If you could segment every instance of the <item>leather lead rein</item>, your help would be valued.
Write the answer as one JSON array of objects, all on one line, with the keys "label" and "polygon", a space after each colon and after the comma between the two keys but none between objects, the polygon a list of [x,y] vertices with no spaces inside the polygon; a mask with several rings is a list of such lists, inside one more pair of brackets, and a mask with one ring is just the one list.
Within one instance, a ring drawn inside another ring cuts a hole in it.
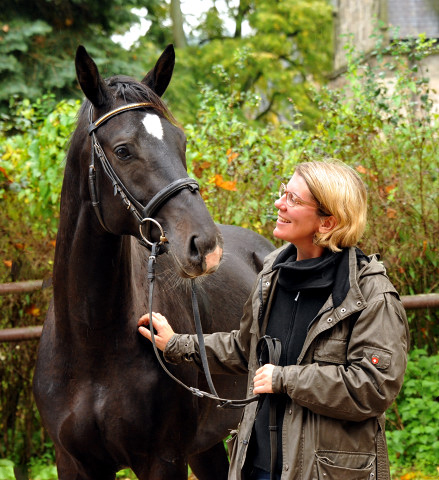
[{"label": "leather lead rein", "polygon": [[[170,372],[164,363],[160,355],[156,345],[154,329],[152,326],[152,307],[154,287],[156,258],[159,245],[154,243],[151,249],[151,254],[148,261],[148,278],[150,282],[149,291],[149,310],[151,339],[156,357],[165,372],[182,387],[199,397],[205,397],[213,400],[219,402],[218,408],[242,408],[251,403],[260,400],[260,395],[255,395],[242,399],[233,399],[221,398],[217,393],[212,380],[208,363],[198,305],[195,282],[192,278],[192,288],[191,295],[194,320],[199,346],[200,355],[204,373],[211,393],[200,390],[195,387],[189,387]],[[265,344],[268,351],[268,362],[277,365],[280,355],[280,341],[267,336],[263,336],[258,343],[258,349],[263,350]]]},{"label": "leather lead rein", "polygon": [[[244,399],[228,399],[219,397],[213,384],[208,364],[199,312],[194,280],[192,280],[192,304],[194,315],[194,319],[200,350],[200,354],[204,371],[211,393],[203,391],[195,387],[191,387],[187,385],[171,373],[166,366],[163,361],[156,345],[154,329],[151,321],[150,325],[151,339],[154,351],[158,361],[165,372],[175,381],[181,386],[196,396],[201,397],[205,397],[213,400],[219,402],[218,408],[242,408],[251,402],[259,400],[259,395],[255,395]],[[156,242],[151,246],[151,252],[148,262],[148,278],[150,283],[149,288],[149,314],[151,320],[152,318],[152,307],[154,287],[156,258],[160,247]]]}]

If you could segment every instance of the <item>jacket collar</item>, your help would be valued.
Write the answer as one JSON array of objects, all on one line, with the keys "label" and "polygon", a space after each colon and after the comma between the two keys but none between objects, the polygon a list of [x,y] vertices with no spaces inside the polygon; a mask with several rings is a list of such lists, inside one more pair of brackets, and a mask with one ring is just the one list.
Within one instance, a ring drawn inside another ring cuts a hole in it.
[{"label": "jacket collar", "polygon": [[[340,320],[366,307],[366,301],[361,292],[358,282],[360,277],[372,275],[381,275],[385,274],[385,268],[378,260],[376,256],[368,257],[369,262],[366,260],[360,263],[360,271],[358,265],[356,247],[349,247],[347,251],[348,274],[349,284],[348,288],[342,287],[337,287],[335,294],[330,296],[318,314],[316,320],[326,311],[334,310],[335,319],[334,324]],[[268,300],[270,292],[277,282],[277,271],[273,269],[273,264],[275,260],[290,244],[286,244],[267,255],[264,261],[264,265],[261,276],[260,290],[261,294],[259,299],[264,303],[265,313],[267,310],[265,302]]]}]

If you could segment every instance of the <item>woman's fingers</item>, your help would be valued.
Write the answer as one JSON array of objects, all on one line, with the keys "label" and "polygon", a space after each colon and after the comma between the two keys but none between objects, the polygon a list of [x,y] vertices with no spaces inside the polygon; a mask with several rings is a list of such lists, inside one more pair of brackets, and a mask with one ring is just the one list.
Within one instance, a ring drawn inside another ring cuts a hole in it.
[{"label": "woman's fingers", "polygon": [[[167,343],[174,334],[174,332],[165,317],[159,313],[155,312],[152,312],[152,324],[156,332],[154,336],[155,343],[158,348],[163,351],[165,348]],[[142,335],[150,340],[152,340],[150,329],[146,327],[151,323],[149,314],[146,314],[139,318],[138,323],[138,330]]]},{"label": "woman's fingers", "polygon": [[273,393],[272,386],[272,377],[274,365],[270,364],[266,364],[257,370],[254,379],[254,388],[253,390],[255,394],[268,393]]},{"label": "woman's fingers", "polygon": [[142,326],[146,326],[149,325],[149,314],[144,314],[143,316],[139,318],[138,323],[138,327]]}]

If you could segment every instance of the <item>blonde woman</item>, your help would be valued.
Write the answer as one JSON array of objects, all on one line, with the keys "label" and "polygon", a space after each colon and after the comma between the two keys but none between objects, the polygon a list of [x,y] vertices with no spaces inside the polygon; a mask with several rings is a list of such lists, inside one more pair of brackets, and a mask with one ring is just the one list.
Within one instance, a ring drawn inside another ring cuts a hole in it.
[{"label": "blonde woman", "polygon": [[[356,247],[366,225],[367,198],[365,186],[356,172],[341,162],[322,161],[299,164],[287,185],[281,184],[279,198],[274,204],[279,213],[273,235],[287,244],[267,256],[256,286],[245,306],[239,330],[204,335],[210,366],[213,373],[244,373],[248,375],[248,394],[261,394],[260,402],[246,406],[235,436],[228,479],[337,480],[390,480],[384,429],[384,413],[400,391],[405,370],[408,345],[408,328],[405,313],[397,292],[389,281],[384,267],[373,254],[369,257]],[[168,362],[193,361],[201,365],[196,335],[174,334],[165,317],[153,313],[153,324],[157,331],[156,342]],[[267,363],[262,366],[256,350],[262,336],[280,339],[282,349],[278,364]],[[150,340],[149,315],[139,319],[139,332]]]}]

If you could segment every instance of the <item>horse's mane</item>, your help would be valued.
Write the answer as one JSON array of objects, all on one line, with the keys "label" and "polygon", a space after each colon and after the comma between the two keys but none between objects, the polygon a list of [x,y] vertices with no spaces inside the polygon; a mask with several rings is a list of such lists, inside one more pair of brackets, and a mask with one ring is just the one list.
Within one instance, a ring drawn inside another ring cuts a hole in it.
[{"label": "horse's mane", "polygon": [[[122,99],[127,103],[139,103],[144,102],[151,103],[154,110],[163,116],[169,121],[180,128],[180,126],[166,105],[158,95],[151,89],[144,84],[135,80],[128,76],[118,75],[109,78],[105,80],[106,84],[113,92],[115,99]],[[87,118],[90,103],[87,99],[81,107],[78,115],[80,121]]]}]

